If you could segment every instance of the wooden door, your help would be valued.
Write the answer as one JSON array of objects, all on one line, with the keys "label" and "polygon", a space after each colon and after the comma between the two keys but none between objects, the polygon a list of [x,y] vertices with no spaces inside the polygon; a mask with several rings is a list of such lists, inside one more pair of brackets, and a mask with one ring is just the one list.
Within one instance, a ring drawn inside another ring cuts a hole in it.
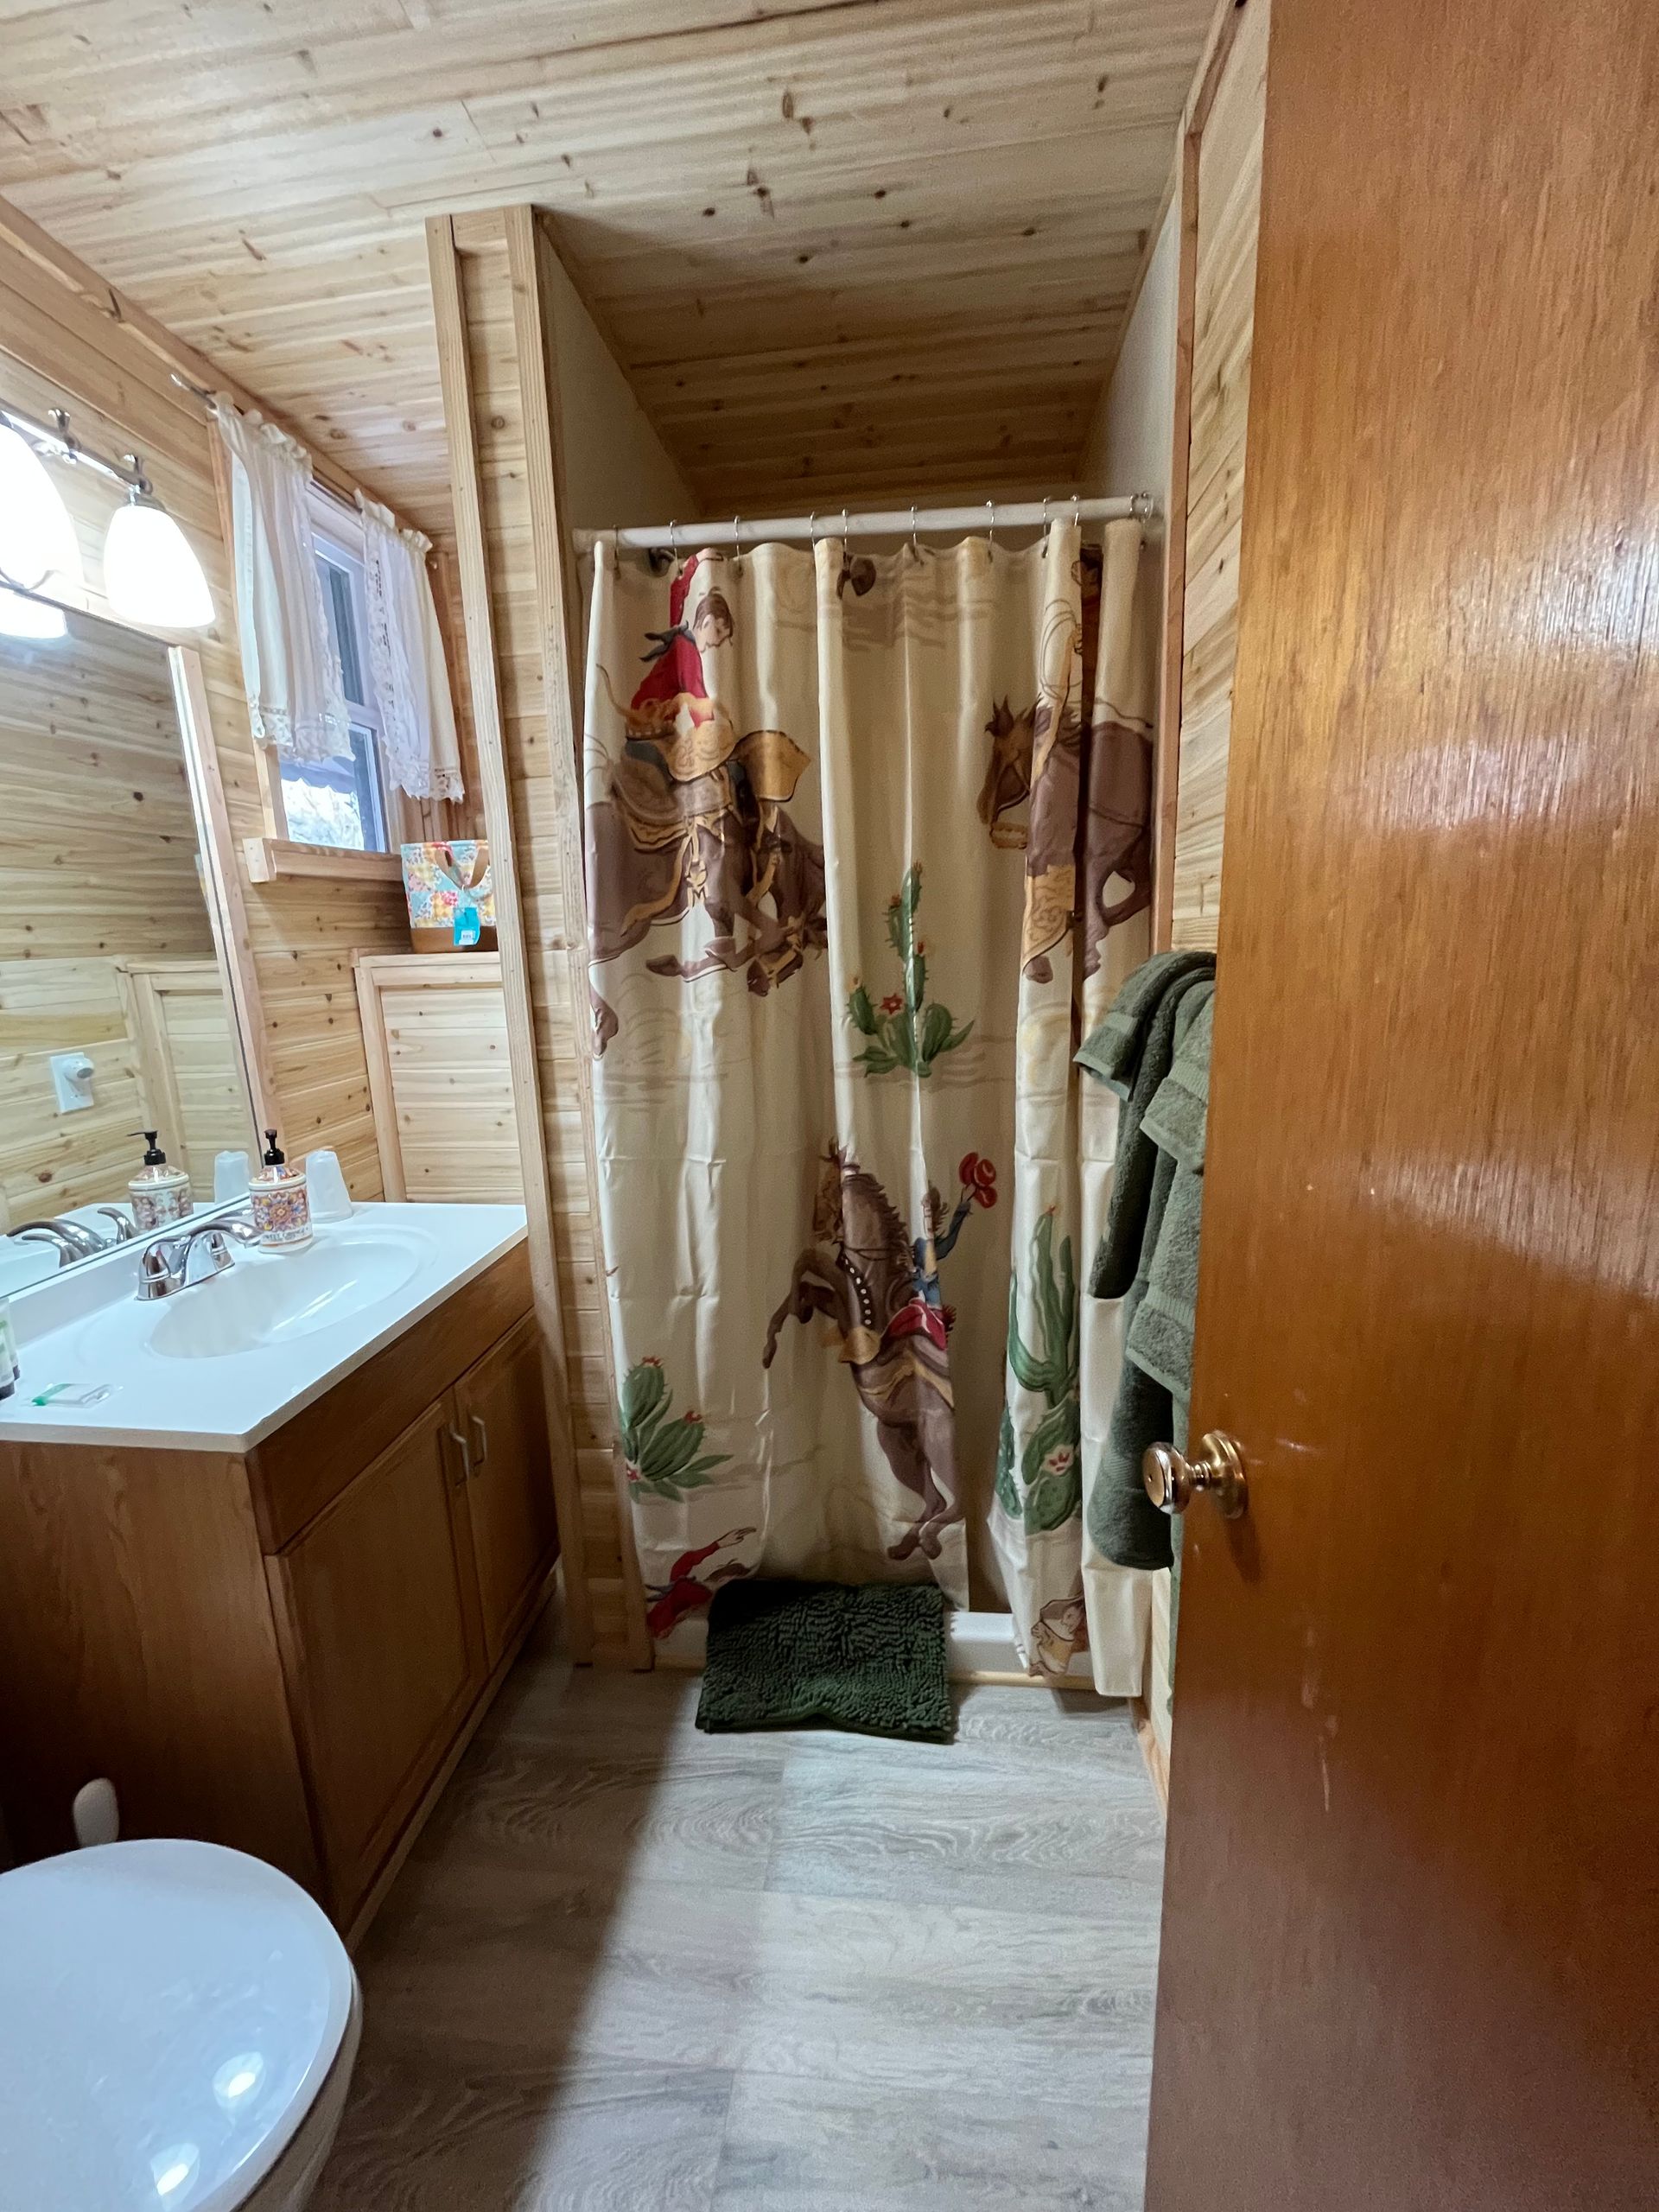
[{"label": "wooden door", "polygon": [[455,1385],[458,1433],[467,1440],[469,1470],[467,1491],[488,1664],[493,1669],[543,1584],[557,1554],[548,1422],[543,1382],[541,1343],[536,1319],[531,1315]]},{"label": "wooden door", "polygon": [[461,1462],[448,1438],[454,1408],[448,1395],[422,1415],[341,1492],[296,1540],[269,1563],[334,1916],[347,1919],[445,1754],[486,1676]]},{"label": "wooden door", "polygon": [[1471,13],[1434,0],[1274,0],[1236,681],[1192,1429],[1230,1432],[1249,1465],[1250,1510],[1226,1524],[1200,1499],[1187,1522],[1147,2202],[1158,2212],[1626,2212],[1659,2202],[1659,17],[1651,0],[1523,0]]}]

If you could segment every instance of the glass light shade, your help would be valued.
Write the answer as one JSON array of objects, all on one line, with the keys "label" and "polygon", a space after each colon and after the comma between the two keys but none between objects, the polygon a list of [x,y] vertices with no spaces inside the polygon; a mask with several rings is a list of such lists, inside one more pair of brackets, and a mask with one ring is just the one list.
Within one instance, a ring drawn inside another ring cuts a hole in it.
[{"label": "glass light shade", "polygon": [[137,493],[111,517],[104,549],[104,588],[111,609],[124,620],[141,626],[171,630],[207,628],[215,619],[213,601],[201,565],[178,524],[150,494]]},{"label": "glass light shade", "polygon": [[32,639],[54,639],[66,635],[67,625],[62,609],[48,601],[33,598],[0,586],[0,635]]},{"label": "glass light shade", "polygon": [[0,424],[0,577],[27,590],[38,590],[57,582],[79,587],[83,572],[74,528],[61,496],[36,450],[22,434],[9,426]]}]

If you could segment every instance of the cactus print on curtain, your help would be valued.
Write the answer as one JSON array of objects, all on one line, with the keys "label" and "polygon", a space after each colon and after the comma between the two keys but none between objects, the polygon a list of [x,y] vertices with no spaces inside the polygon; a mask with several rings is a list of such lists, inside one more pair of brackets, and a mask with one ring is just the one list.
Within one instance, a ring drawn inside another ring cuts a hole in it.
[{"label": "cactus print on curtain", "polygon": [[1139,526],[1106,533],[1112,641],[1102,651],[1101,557],[1064,523],[1020,553],[970,538],[944,552],[851,553],[838,542],[698,553],[672,563],[601,554],[593,592],[584,778],[596,1136],[618,1433],[655,1636],[677,1638],[725,1580],[755,1571],[855,1580],[931,1576],[958,1605],[1007,1605],[1033,1666],[1086,1668],[1108,1688],[1136,1688],[1147,1611],[1141,1580],[1084,1560],[1079,1442],[1107,1416],[1090,1402],[1114,1353],[1076,1297],[1096,1168],[1111,1159],[1116,1102],[1080,1100],[1071,1057],[1092,979],[1126,971],[1145,947],[1147,685],[1128,641]]}]

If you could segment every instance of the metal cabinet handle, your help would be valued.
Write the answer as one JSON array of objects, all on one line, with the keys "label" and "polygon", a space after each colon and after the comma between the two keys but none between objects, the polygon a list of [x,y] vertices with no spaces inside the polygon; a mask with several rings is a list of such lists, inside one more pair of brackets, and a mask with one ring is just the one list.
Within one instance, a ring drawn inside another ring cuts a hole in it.
[{"label": "metal cabinet handle", "polygon": [[1209,1432],[1202,1437],[1190,1460],[1167,1444],[1154,1445],[1142,1455],[1142,1478],[1150,1502],[1171,1516],[1184,1514],[1196,1494],[1211,1495],[1223,1518],[1236,1518],[1247,1510],[1248,1484],[1243,1457],[1235,1441],[1223,1432]]},{"label": "metal cabinet handle", "polygon": [[472,1471],[481,1471],[488,1460],[488,1440],[486,1426],[482,1417],[475,1412],[468,1416],[469,1426],[474,1432],[477,1450],[476,1468]]},{"label": "metal cabinet handle", "polygon": [[473,1471],[470,1451],[466,1439],[459,1430],[452,1427],[448,1432],[448,1437],[456,1447],[461,1456],[461,1473],[453,1486],[459,1489],[471,1479]]}]

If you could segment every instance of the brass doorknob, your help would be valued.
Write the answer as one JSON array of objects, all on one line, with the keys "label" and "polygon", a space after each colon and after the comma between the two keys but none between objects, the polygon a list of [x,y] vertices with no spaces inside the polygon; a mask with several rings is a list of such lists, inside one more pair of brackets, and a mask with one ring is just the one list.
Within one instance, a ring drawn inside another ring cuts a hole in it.
[{"label": "brass doorknob", "polygon": [[1246,1511],[1249,1487],[1242,1456],[1235,1441],[1221,1431],[1205,1433],[1190,1459],[1166,1444],[1154,1445],[1143,1454],[1142,1469],[1144,1485],[1151,1502],[1167,1516],[1184,1514],[1196,1494],[1211,1495],[1223,1517],[1236,1518]]}]

